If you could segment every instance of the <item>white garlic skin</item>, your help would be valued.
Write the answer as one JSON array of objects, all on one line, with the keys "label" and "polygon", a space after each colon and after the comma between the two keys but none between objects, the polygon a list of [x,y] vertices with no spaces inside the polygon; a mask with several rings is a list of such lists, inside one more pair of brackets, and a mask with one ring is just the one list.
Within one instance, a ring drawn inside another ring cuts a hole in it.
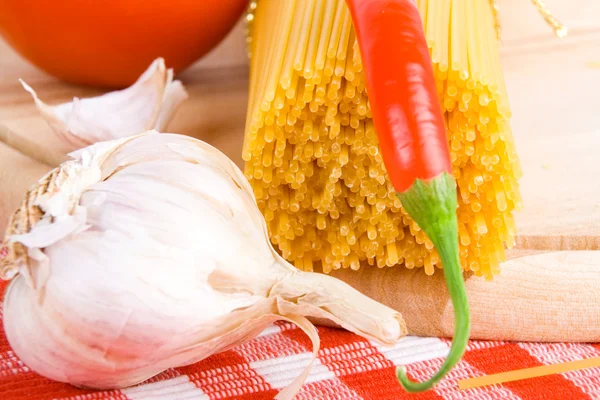
[{"label": "white garlic skin", "polygon": [[298,271],[279,257],[269,244],[264,221],[256,205],[250,186],[239,169],[221,153],[205,143],[180,135],[148,133],[133,138],[95,145],[77,152],[75,160],[63,165],[67,175],[57,191],[38,201],[46,215],[30,232],[8,238],[28,247],[29,263],[17,262],[18,273],[4,296],[4,326],[10,346],[28,367],[50,379],[93,388],[119,388],[136,384],[169,368],[193,363],[250,339],[283,314],[308,315],[330,319],[364,336],[392,344],[407,331],[398,313],[365,297],[334,278]]},{"label": "white garlic skin", "polygon": [[32,95],[38,111],[51,128],[57,139],[52,145],[55,149],[67,153],[98,142],[122,138],[140,134],[152,129],[163,132],[183,101],[188,98],[188,94],[180,81],[173,79],[173,70],[166,68],[165,61],[161,58],[157,58],[133,85],[125,89],[111,92],[92,98],[74,98],[73,101],[53,106],[48,105],[41,100],[33,88],[21,81],[24,89]]}]

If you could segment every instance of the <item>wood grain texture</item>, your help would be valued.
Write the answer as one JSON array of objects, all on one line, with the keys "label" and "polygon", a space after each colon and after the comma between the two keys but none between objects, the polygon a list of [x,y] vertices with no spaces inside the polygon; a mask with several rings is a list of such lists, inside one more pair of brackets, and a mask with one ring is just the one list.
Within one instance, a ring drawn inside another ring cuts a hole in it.
[{"label": "wood grain texture", "polygon": [[[475,339],[558,342],[600,342],[600,251],[558,251],[522,256],[509,260],[502,265],[500,275],[489,281],[479,277],[471,276],[466,279],[472,322],[471,337]],[[413,335],[451,337],[454,329],[454,313],[442,274],[426,275],[419,269],[410,270],[403,268],[363,268],[358,271],[341,270],[331,273],[372,298],[400,312],[405,319],[409,333]]]},{"label": "wood grain texture", "polygon": [[554,37],[529,1],[507,0],[500,2],[503,31],[502,61],[513,113],[512,126],[524,173],[521,186],[525,209],[515,215],[519,232],[518,247],[532,249],[600,249],[600,164],[597,160],[600,149],[600,68],[594,66],[600,59],[600,2],[589,0],[566,2],[559,0],[546,0],[547,7],[569,28],[569,36],[560,40]]}]

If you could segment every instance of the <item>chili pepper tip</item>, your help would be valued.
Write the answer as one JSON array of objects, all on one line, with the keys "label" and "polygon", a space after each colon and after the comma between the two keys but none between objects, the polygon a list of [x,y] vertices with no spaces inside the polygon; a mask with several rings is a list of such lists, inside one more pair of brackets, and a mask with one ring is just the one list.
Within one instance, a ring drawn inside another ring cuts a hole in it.
[{"label": "chili pepper tip", "polygon": [[426,181],[417,179],[407,191],[397,194],[403,207],[413,219],[428,236],[436,248],[441,259],[446,282],[455,313],[455,330],[452,345],[448,356],[438,371],[428,380],[424,382],[415,382],[408,379],[405,367],[399,367],[397,371],[397,378],[407,392],[421,392],[429,389],[445,376],[460,360],[465,351],[468,342],[470,326],[469,308],[459,256],[457,214],[456,216],[457,202],[456,184],[453,177],[446,171],[434,178]]}]

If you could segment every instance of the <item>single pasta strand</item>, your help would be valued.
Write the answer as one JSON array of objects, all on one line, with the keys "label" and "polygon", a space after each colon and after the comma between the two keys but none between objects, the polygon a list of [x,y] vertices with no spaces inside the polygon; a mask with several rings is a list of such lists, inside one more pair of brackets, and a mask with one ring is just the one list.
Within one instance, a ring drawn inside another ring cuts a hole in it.
[{"label": "single pasta strand", "polygon": [[311,26],[314,19],[313,13],[315,6],[315,1],[303,1],[305,6],[302,11],[302,22],[301,24],[302,28],[300,31],[300,37],[298,40],[297,46],[295,49],[295,56],[293,66],[294,70],[299,71],[303,70],[303,65],[305,58],[307,50],[308,45],[308,41],[311,30]]},{"label": "single pasta strand", "polygon": [[443,32],[442,27],[448,27],[449,25],[451,1],[441,1],[437,3],[440,10],[437,15],[438,19],[436,23],[436,26],[439,31],[437,38],[437,48],[439,48],[439,69],[442,71],[447,71],[449,64],[449,41],[448,28]]},{"label": "single pasta strand", "polygon": [[327,57],[331,59],[335,58],[338,44],[341,34],[341,27],[343,26],[344,20],[343,15],[346,7],[344,1],[338,0],[338,3],[334,19],[334,23],[327,51]]},{"label": "single pasta strand", "polygon": [[[285,53],[285,44],[290,33],[291,25],[290,27],[291,18],[282,18],[282,38],[278,41],[278,45],[274,47],[272,53],[273,55],[271,60],[272,70],[268,72],[270,77],[265,96],[268,101],[272,101],[274,98],[277,82],[276,78],[282,70],[283,56]],[[288,5],[290,12],[295,8],[295,1],[291,1]]]},{"label": "single pasta strand", "polygon": [[348,11],[346,7],[343,8],[343,13],[342,17],[344,21],[341,32],[340,37],[339,45],[338,46],[336,58],[340,61],[345,60],[348,51],[350,34],[352,29],[352,24],[351,20],[348,15]]},{"label": "single pasta strand", "polygon": [[330,40],[330,36],[334,25],[335,18],[334,18],[337,8],[337,2],[343,0],[331,0],[325,2],[326,6],[325,10],[325,14],[323,18],[323,25],[320,36],[318,46],[315,63],[315,70],[323,70],[325,65],[325,61],[327,56],[328,45]]},{"label": "single pasta strand", "polygon": [[313,21],[311,28],[310,38],[308,42],[308,47],[304,64],[305,67],[304,72],[304,76],[308,79],[313,77],[315,72],[315,62],[320,35],[323,25],[323,13],[326,2],[322,1],[318,1],[314,9]]},{"label": "single pasta strand", "polygon": [[427,3],[427,18],[425,21],[425,33],[428,45],[430,48],[432,61],[434,64],[440,61],[439,49],[439,45],[436,45],[436,41],[440,35],[439,31],[444,28],[437,25],[438,17],[438,13],[440,13],[440,6],[438,0],[430,0],[425,2]]},{"label": "single pasta strand", "polygon": [[[291,86],[292,78],[294,71],[293,67],[294,59],[300,41],[301,31],[303,27],[302,22],[302,18],[298,18],[297,15],[303,15],[308,3],[307,1],[299,1],[291,12],[291,14],[296,18],[293,18],[293,23],[289,37],[289,41],[283,41],[286,45],[286,51],[284,52],[285,56],[282,71],[281,69],[280,83],[283,88],[287,90]],[[257,24],[255,20],[255,27]]]}]

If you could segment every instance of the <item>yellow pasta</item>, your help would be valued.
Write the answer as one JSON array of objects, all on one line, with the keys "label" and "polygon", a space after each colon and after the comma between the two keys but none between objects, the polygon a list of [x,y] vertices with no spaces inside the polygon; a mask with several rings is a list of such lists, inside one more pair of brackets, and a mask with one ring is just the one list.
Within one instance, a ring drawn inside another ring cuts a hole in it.
[{"label": "yellow pasta", "polygon": [[[265,216],[271,239],[283,256],[301,269],[309,270],[320,262],[325,273],[341,267],[357,269],[362,265],[421,267],[430,275],[441,266],[438,255],[429,239],[405,213],[388,179],[379,151],[364,80],[360,56],[349,13],[343,0],[261,0],[253,12],[250,43],[251,63],[250,94],[243,154],[246,165],[245,173],[254,189],[258,204]],[[514,245],[516,235],[513,211],[521,206],[518,181],[521,172],[509,125],[510,109],[500,66],[494,9],[488,2],[477,0],[417,0],[431,53],[439,98],[445,117],[454,173],[459,189],[459,229],[461,265],[464,269],[491,278],[498,270],[498,263],[504,259],[504,248]]]}]

